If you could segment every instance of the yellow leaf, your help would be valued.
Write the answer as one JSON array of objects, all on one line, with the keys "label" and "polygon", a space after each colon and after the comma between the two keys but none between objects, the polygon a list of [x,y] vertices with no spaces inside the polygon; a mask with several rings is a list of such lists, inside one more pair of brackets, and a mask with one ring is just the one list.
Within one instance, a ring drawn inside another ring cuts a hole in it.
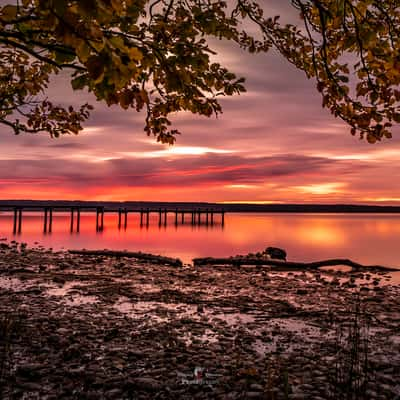
[{"label": "yellow leaf", "polygon": [[128,50],[128,54],[131,59],[136,61],[140,61],[143,57],[143,55],[141,51],[137,48],[135,47],[133,47]]},{"label": "yellow leaf", "polygon": [[124,10],[123,3],[121,0],[111,0],[111,4],[113,8],[117,13],[121,13]]},{"label": "yellow leaf", "polygon": [[107,40],[111,43],[113,47],[121,49],[124,49],[125,47],[124,41],[121,37],[117,36],[114,36]]},{"label": "yellow leaf", "polygon": [[104,43],[103,39],[99,39],[97,40],[90,40],[90,44],[97,52],[101,52],[102,51],[104,47]]},{"label": "yellow leaf", "polygon": [[119,101],[122,108],[127,109],[128,109],[131,104],[133,99],[133,95],[131,91],[130,90],[126,90],[120,94],[119,97]]},{"label": "yellow leaf", "polygon": [[383,134],[384,136],[389,139],[392,138],[392,135],[389,131],[385,130],[384,129]]},{"label": "yellow leaf", "polygon": [[79,42],[79,43],[76,47],[76,52],[81,62],[84,63],[87,61],[90,56],[91,53],[90,48],[84,40],[83,40]]},{"label": "yellow leaf", "polygon": [[6,21],[6,22],[11,21],[16,18],[17,12],[17,6],[13,5],[6,5],[0,11],[2,19]]},{"label": "yellow leaf", "polygon": [[377,139],[376,138],[373,134],[369,133],[368,133],[367,138],[367,140],[370,144],[374,144],[375,143]]}]

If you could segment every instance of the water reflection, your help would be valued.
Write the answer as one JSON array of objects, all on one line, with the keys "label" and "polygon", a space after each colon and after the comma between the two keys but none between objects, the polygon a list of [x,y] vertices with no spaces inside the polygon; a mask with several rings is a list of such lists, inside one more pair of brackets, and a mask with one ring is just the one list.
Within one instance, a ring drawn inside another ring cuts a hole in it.
[{"label": "water reflection", "polygon": [[71,220],[69,213],[53,213],[52,232],[43,232],[44,222],[44,215],[33,213],[23,213],[21,234],[12,235],[13,215],[9,213],[0,213],[0,236],[12,240],[24,241],[31,245],[37,242],[47,247],[60,248],[84,248],[93,249],[106,248],[118,250],[138,250],[180,258],[189,263],[193,257],[211,256],[220,257],[259,251],[268,246],[282,247],[288,251],[288,260],[309,261],[330,258],[349,258],[361,263],[400,266],[400,254],[398,250],[398,236],[400,232],[400,215],[392,214],[226,214],[224,230],[220,218],[215,217],[213,225],[202,218],[200,224],[192,225],[190,216],[186,214],[183,223],[180,215],[169,214],[160,222],[159,214],[151,214],[146,223],[146,215],[141,219],[139,214],[129,214],[126,225],[123,216],[120,223],[117,214],[104,214],[103,229],[96,231],[96,215],[82,212],[78,231],[75,218],[74,230],[70,231]]}]

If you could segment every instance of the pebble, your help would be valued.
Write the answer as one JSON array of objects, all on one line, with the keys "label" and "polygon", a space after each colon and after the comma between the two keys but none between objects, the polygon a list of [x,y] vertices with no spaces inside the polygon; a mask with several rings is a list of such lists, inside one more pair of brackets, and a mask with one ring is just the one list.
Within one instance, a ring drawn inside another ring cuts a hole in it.
[{"label": "pebble", "polygon": [[253,383],[250,385],[250,389],[253,391],[255,391],[259,392],[264,390],[263,386],[259,384],[255,383]]},{"label": "pebble", "polygon": [[264,397],[265,396],[261,393],[257,391],[258,392],[250,392],[250,391],[245,393],[245,399],[263,399]]},{"label": "pebble", "polygon": [[128,384],[133,386],[135,388],[142,390],[155,392],[160,390],[162,386],[161,386],[160,382],[154,379],[145,377],[140,377],[136,378],[133,378],[127,381]]},{"label": "pebble", "polygon": [[305,394],[301,393],[292,393],[288,395],[288,399],[291,400],[304,400],[308,397]]}]

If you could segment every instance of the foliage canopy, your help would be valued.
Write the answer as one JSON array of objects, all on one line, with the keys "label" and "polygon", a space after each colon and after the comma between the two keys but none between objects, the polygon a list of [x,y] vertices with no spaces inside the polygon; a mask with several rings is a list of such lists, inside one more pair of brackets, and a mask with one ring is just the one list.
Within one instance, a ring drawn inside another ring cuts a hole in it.
[{"label": "foliage canopy", "polygon": [[[358,133],[372,143],[384,137],[391,138],[391,124],[400,122],[400,34],[400,10],[396,0],[290,0],[291,6],[296,8],[300,16],[298,26],[280,23],[280,18],[268,14],[268,3],[248,0],[100,0],[19,0],[0,7],[0,123],[7,125],[17,133],[47,131],[53,136],[79,132],[92,107],[86,103],[78,109],[53,105],[45,96],[50,76],[64,70],[70,71],[73,90],[87,89],[107,105],[118,104],[125,109],[147,110],[145,131],[165,143],[173,143],[178,132],[170,127],[169,114],[184,110],[209,117],[222,111],[218,99],[245,91],[244,78],[238,78],[226,68],[210,59],[213,52],[209,39],[213,37],[235,42],[239,47],[252,53],[275,49],[310,78],[314,78],[325,107],[350,125],[352,134]],[[251,24],[260,32],[255,36],[249,33],[254,31]]]}]

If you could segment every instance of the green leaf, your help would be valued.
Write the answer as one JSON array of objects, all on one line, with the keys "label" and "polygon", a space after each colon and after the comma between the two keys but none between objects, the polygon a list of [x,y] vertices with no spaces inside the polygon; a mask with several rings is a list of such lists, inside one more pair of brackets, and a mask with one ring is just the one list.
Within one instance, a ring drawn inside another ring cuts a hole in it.
[{"label": "green leaf", "polygon": [[82,75],[75,78],[71,81],[71,85],[74,91],[75,90],[80,90],[84,88],[87,84],[87,77],[86,75]]}]

